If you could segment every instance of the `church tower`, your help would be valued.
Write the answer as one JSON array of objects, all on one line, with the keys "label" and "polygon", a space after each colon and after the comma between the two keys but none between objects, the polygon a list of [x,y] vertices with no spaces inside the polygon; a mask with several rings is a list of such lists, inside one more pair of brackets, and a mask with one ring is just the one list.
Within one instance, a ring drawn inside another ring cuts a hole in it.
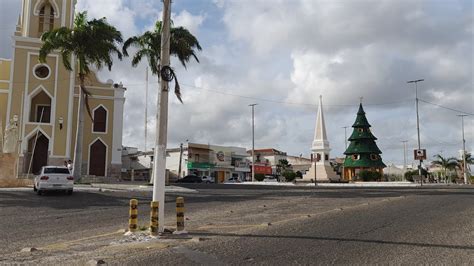
[{"label": "church tower", "polygon": [[335,172],[331,166],[329,162],[329,157],[330,151],[329,142],[327,136],[324,117],[323,110],[322,99],[322,95],[320,95],[314,135],[314,138],[312,144],[312,165],[308,172],[303,176],[303,180],[310,181],[316,179],[317,182],[327,182],[339,180],[339,176]]},{"label": "church tower", "polygon": [[[69,71],[64,67],[61,55],[53,52],[47,56],[45,63],[39,62],[39,51],[42,44],[40,37],[44,32],[62,27],[73,27],[76,0],[22,0],[21,10],[13,37],[13,53],[11,59],[0,59],[0,79],[4,79],[0,87],[0,104],[0,119],[4,128],[14,123],[18,130],[18,144],[15,152],[17,156],[16,171],[19,176],[34,173],[46,165],[63,165],[65,160],[73,159],[77,128],[77,116],[79,93],[78,82],[75,71]],[[120,176],[124,95],[125,87],[110,80],[104,83],[98,80],[94,72],[87,77],[86,86],[91,94],[89,102],[94,122],[89,117],[85,118],[83,145],[83,174],[97,176]]]}]

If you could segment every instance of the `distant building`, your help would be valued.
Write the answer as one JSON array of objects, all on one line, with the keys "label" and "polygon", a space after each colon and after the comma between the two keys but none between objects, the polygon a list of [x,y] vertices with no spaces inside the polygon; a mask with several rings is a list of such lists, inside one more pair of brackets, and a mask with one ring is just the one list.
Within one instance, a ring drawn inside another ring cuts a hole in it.
[{"label": "distant building", "polygon": [[182,147],[169,149],[167,150],[168,158],[167,156],[166,166],[170,171],[170,180],[180,178],[190,174],[201,176],[209,176],[214,178],[217,183],[224,183],[232,177],[242,180],[248,179],[250,175],[250,166],[249,162],[246,158],[247,156],[246,149],[238,147],[213,145],[208,144],[188,143]]},{"label": "distant building", "polygon": [[300,172],[303,174],[304,174],[310,169],[311,165],[311,159],[300,156],[295,156],[287,155],[286,159],[288,160],[289,164],[291,164],[292,168],[292,169],[295,173],[299,171]]},{"label": "distant building", "polygon": [[[255,155],[255,173],[258,174],[273,175],[277,175],[277,166],[280,160],[286,160],[287,156],[286,152],[280,151],[276,149],[272,148],[267,148],[263,149],[254,149]],[[248,156],[247,159],[252,163],[252,150],[247,151]]]},{"label": "distant building", "polygon": [[152,171],[153,161],[153,151],[144,152],[140,151],[135,147],[122,147],[122,179],[127,180],[150,180],[151,175]]}]

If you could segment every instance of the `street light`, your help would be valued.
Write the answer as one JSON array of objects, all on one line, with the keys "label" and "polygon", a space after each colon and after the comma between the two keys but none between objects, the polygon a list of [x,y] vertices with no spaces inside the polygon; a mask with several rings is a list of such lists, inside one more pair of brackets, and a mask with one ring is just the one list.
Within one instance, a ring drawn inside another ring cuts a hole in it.
[{"label": "street light", "polygon": [[[416,107],[417,125],[417,132],[418,146],[418,150],[422,149],[421,148],[420,139],[419,118],[418,103],[419,102],[417,90],[417,83],[420,82],[424,81],[424,79],[417,79],[419,80],[415,80],[407,81],[407,83],[415,83]],[[420,186],[422,186],[423,182],[421,170],[422,164],[422,159],[420,159],[419,162],[418,170],[420,178]]]},{"label": "street light", "polygon": [[255,180],[255,154],[254,149],[255,151],[254,130],[254,107],[258,104],[251,104],[248,106],[251,106],[252,110],[252,180],[250,181],[254,182]]},{"label": "street light", "polygon": [[465,145],[464,128],[464,117],[468,115],[463,114],[461,115],[456,115],[460,117],[461,117],[462,127],[462,138],[463,146],[462,153],[463,167],[463,171],[464,183],[467,184],[468,182],[467,176],[466,161],[466,154]]}]

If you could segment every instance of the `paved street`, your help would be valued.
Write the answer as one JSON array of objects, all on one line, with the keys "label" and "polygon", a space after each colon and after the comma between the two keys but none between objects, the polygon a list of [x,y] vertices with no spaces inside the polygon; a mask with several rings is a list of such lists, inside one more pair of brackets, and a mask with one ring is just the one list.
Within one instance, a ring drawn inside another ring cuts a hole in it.
[{"label": "paved street", "polygon": [[[353,189],[316,189],[309,187],[275,187],[224,185],[186,185],[198,193],[171,193],[167,194],[166,225],[172,227],[174,223],[174,197],[184,195],[186,203],[186,227],[193,237],[199,237],[201,241],[177,241],[145,248],[118,252],[106,248],[111,242],[121,238],[116,230],[126,228],[128,213],[128,200],[133,197],[140,201],[139,224],[145,225],[148,219],[150,192],[129,191],[101,192],[80,191],[71,196],[52,194],[40,197],[29,191],[0,191],[0,204],[2,212],[0,239],[0,263],[17,262],[40,264],[67,262],[83,263],[92,258],[100,258],[112,264],[131,264],[150,265],[155,263],[180,265],[199,264],[266,264],[270,265],[293,264],[407,263],[470,264],[474,263],[474,187],[452,187]],[[18,252],[25,247],[37,247],[40,251],[28,254]],[[101,252],[87,250],[95,242]]]}]

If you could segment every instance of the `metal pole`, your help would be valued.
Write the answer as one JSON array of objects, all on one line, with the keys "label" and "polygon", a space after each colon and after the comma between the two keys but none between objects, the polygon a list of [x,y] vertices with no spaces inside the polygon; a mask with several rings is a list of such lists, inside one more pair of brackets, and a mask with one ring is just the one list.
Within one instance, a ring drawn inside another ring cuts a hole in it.
[{"label": "metal pole", "polygon": [[409,141],[405,140],[403,141],[402,142],[404,146],[404,159],[403,174],[403,180],[407,180],[405,179],[406,167],[407,163],[406,156],[406,143]]},{"label": "metal pole", "polygon": [[250,181],[254,182],[255,180],[255,148],[254,127],[254,107],[258,104],[251,104],[248,106],[251,106],[252,110],[252,180]]},{"label": "metal pole", "polygon": [[468,184],[467,174],[466,161],[466,153],[465,144],[464,127],[464,117],[468,115],[459,115],[457,116],[461,117],[462,127],[462,136],[463,148],[462,153],[463,167],[463,171],[464,183],[467,184]]},{"label": "metal pole", "polygon": [[[152,201],[158,201],[160,206],[159,211],[159,221],[164,221],[165,197],[166,160],[167,133],[168,115],[168,83],[161,74],[160,77],[161,81],[157,99],[156,132],[154,155],[153,176],[153,196]],[[161,40],[161,61],[160,67],[169,66],[170,62],[170,4],[171,0],[163,0],[163,24]],[[159,232],[164,232],[164,222],[159,222]]]},{"label": "metal pole", "polygon": [[[419,79],[417,80],[407,81],[407,83],[415,83],[415,87],[416,103],[416,107],[417,125],[417,133],[418,145],[418,149],[421,149],[420,137],[419,120],[419,113],[418,108],[419,102],[417,90],[417,83],[425,80],[423,79]],[[420,159],[419,162],[418,170],[420,178],[420,184],[422,187],[423,181],[421,169],[422,165],[422,159]]]}]

